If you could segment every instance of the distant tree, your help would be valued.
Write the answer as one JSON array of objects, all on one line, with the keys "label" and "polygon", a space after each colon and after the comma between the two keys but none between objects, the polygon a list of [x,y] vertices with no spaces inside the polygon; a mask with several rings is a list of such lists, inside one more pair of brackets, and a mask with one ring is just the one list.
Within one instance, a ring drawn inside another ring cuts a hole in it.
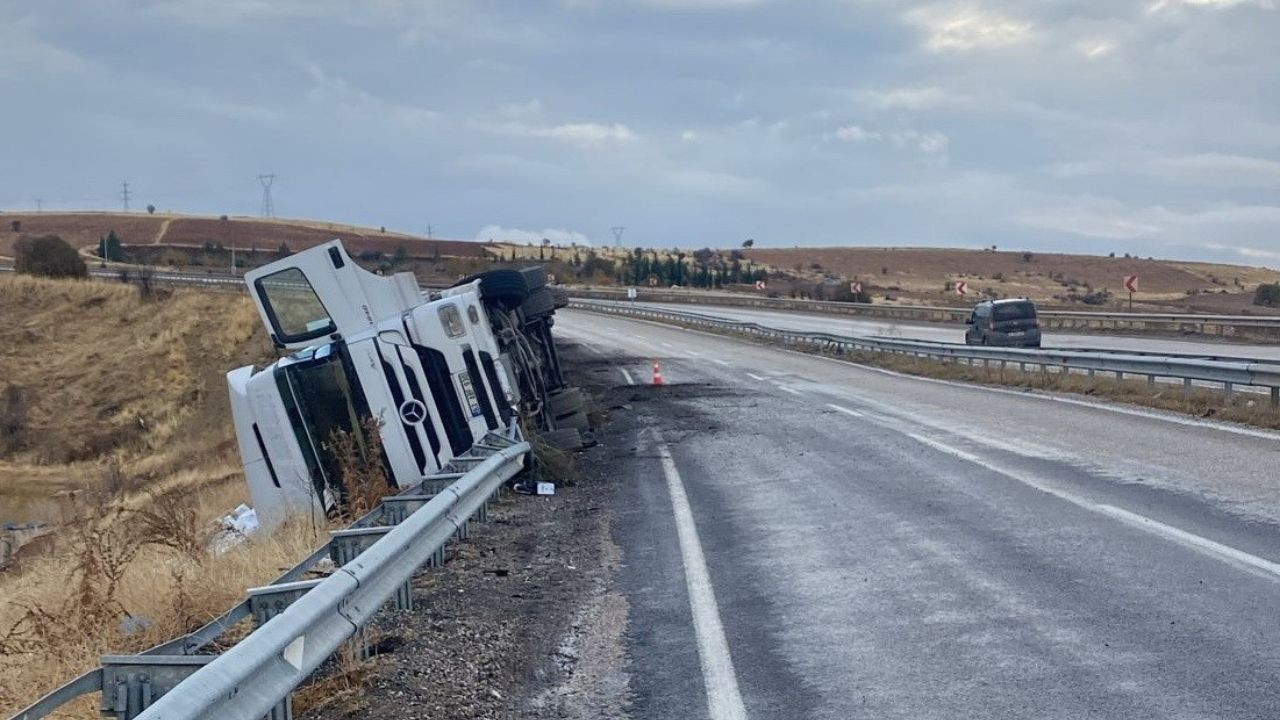
[{"label": "distant tree", "polygon": [[748,239],[742,241],[742,248],[752,248],[754,245],[754,239]]},{"label": "distant tree", "polygon": [[1030,263],[1033,258],[1033,254],[1027,250],[1022,253],[1022,258],[1025,263]]},{"label": "distant tree", "polygon": [[294,254],[286,243],[282,242],[277,248],[275,253],[276,259],[284,259]]},{"label": "distant tree", "polygon": [[1109,253],[1108,257],[1113,258],[1115,258],[1116,255],[1114,251],[1113,251]]},{"label": "distant tree", "polygon": [[122,243],[114,230],[110,230],[108,234],[104,237],[100,237],[99,247],[97,249],[97,254],[104,259],[109,260],[123,260],[123,254]]},{"label": "distant tree", "polygon": [[1260,284],[1255,291],[1255,296],[1253,302],[1254,305],[1270,307],[1280,307],[1280,281],[1279,283]]},{"label": "distant tree", "polygon": [[227,221],[229,217],[225,214],[223,214],[219,216],[220,221]]},{"label": "distant tree", "polygon": [[405,264],[410,258],[404,245],[397,245],[393,255],[392,262],[393,265],[398,266]]},{"label": "distant tree", "polygon": [[154,205],[149,203],[146,207],[148,214],[154,214],[156,209]]},{"label": "distant tree", "polygon": [[695,262],[702,266],[706,266],[712,262],[717,257],[717,253],[711,249],[705,247],[695,251],[693,255]]},{"label": "distant tree", "polygon": [[21,221],[15,219],[10,222],[10,226],[12,231],[16,233],[21,231]]},{"label": "distant tree", "polygon": [[47,235],[33,238],[20,238],[15,245],[15,269],[18,273],[57,278],[86,278],[88,274],[86,264],[74,248],[56,235]]}]

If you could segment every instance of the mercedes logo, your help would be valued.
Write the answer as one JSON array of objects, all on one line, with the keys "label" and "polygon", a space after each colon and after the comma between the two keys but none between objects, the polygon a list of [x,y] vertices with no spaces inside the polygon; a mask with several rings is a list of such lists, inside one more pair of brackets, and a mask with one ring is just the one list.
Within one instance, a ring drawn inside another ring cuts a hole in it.
[{"label": "mercedes logo", "polygon": [[416,399],[408,399],[400,405],[399,410],[400,415],[405,423],[415,425],[423,423],[427,417],[427,409],[424,403]]}]

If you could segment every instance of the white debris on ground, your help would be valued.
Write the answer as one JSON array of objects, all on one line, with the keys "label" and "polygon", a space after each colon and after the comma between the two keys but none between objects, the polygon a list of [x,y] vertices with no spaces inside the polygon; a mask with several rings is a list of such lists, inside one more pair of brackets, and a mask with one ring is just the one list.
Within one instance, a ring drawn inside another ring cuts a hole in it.
[{"label": "white debris on ground", "polygon": [[209,546],[210,551],[214,554],[221,554],[233,547],[258,530],[260,525],[256,510],[244,504],[241,504],[229,514],[220,519],[220,527],[211,540]]}]

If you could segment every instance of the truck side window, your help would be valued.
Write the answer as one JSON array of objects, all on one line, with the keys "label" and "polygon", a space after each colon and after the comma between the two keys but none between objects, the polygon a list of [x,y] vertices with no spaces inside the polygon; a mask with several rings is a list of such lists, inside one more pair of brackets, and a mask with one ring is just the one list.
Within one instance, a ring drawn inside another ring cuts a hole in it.
[{"label": "truck side window", "polygon": [[268,315],[279,340],[286,343],[303,341],[324,336],[334,331],[335,327],[326,310],[303,272],[297,268],[289,268],[258,279],[255,283],[257,292]]}]

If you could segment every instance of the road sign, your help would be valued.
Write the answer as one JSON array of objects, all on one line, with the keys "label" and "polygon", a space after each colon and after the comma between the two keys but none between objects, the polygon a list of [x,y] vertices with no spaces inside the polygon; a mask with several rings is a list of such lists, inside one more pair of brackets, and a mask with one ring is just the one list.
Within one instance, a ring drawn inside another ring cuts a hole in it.
[{"label": "road sign", "polygon": [[854,295],[858,294],[862,292],[862,286],[860,282],[850,282],[850,290]]},{"label": "road sign", "polygon": [[766,289],[765,281],[761,280],[757,280],[755,284],[756,289],[762,291]]},{"label": "road sign", "polygon": [[1138,275],[1127,275],[1124,280],[1124,284],[1129,293],[1137,292],[1137,287]]},{"label": "road sign", "polygon": [[628,299],[633,301],[637,299],[637,290],[633,287],[628,287],[627,290],[627,295]]},{"label": "road sign", "polygon": [[967,283],[962,281],[956,283],[955,288],[956,294],[962,296],[967,295]]}]

